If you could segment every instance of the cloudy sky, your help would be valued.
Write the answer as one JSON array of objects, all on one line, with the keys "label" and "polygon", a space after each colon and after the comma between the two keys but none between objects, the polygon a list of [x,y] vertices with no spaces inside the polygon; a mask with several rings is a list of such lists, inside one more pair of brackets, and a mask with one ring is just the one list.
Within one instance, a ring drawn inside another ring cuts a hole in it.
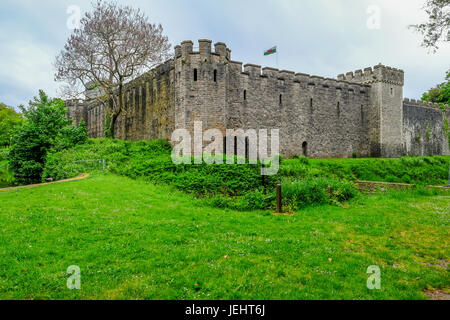
[{"label": "cloudy sky", "polygon": [[[450,45],[444,43],[435,55],[420,47],[421,36],[408,29],[408,25],[424,21],[426,17],[422,9],[425,0],[229,0],[225,1],[211,0],[119,0],[118,2],[139,7],[145,11],[153,23],[162,23],[166,34],[174,45],[189,39],[195,41],[202,38],[225,42],[231,48],[233,60],[277,67],[275,56],[263,57],[263,51],[277,44],[279,53],[278,68],[335,78],[338,74],[365,68],[380,63],[405,70],[405,97],[418,99],[427,90],[444,80],[446,70],[450,69]],[[60,84],[53,81],[54,71],[53,62],[56,55],[62,48],[71,32],[67,25],[71,21],[70,6],[78,6],[82,13],[90,9],[90,0],[0,0],[0,101],[12,106],[27,103],[41,88],[54,97]]]}]

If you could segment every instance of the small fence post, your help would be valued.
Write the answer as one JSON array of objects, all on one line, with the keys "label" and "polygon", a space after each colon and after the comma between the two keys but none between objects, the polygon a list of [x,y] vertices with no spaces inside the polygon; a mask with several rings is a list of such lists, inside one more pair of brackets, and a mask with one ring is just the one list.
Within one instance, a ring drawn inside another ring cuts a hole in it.
[{"label": "small fence post", "polygon": [[449,182],[447,187],[449,187],[450,189],[450,167],[449,169]]},{"label": "small fence post", "polygon": [[103,171],[105,171],[105,159],[103,159]]},{"label": "small fence post", "polygon": [[277,213],[282,213],[282,188],[281,184],[279,184],[276,186],[277,192],[277,200],[276,198]]},{"label": "small fence post", "polygon": [[262,175],[261,176],[263,188],[264,188],[264,193],[266,193],[265,175],[265,165],[263,160],[262,165],[262,173],[261,171]]}]

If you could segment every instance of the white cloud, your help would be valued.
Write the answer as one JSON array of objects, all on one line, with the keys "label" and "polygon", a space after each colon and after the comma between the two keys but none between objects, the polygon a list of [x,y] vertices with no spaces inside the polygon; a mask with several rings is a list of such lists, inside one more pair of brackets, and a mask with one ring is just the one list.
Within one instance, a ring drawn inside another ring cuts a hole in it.
[{"label": "white cloud", "polygon": [[[0,75],[1,81],[20,88],[20,91],[28,94],[37,95],[39,89],[44,89],[49,95],[55,95],[56,91],[56,84],[53,79],[53,68],[52,64],[54,57],[54,49],[44,45],[37,45],[31,42],[19,40],[8,44],[4,49],[0,51]],[[32,97],[28,96],[16,97],[14,103],[25,103]],[[4,97],[8,98],[8,93],[1,90],[0,100]]]},{"label": "white cloud", "polygon": [[[230,0],[224,1],[194,0],[173,0],[169,1],[147,0],[119,0],[117,1],[139,7],[148,14],[152,22],[162,23],[170,40],[175,44],[188,39],[195,41],[200,38],[226,42],[233,52],[233,59],[245,62],[276,66],[275,58],[262,56],[263,51],[274,45],[279,46],[279,68],[329,77],[381,63],[406,70],[405,96],[418,99],[424,91],[443,81],[446,70],[450,68],[450,47],[447,42],[434,56],[420,46],[421,36],[408,29],[408,25],[418,23],[427,19],[421,7],[425,0],[297,0]],[[79,5],[83,12],[90,7],[90,0],[63,0],[56,2],[52,0],[33,1],[17,0],[3,0],[0,16],[0,40],[3,45],[0,54],[0,100],[12,104],[28,101],[41,87],[52,95],[56,93],[57,84],[53,82],[53,71],[52,62],[58,50],[62,48],[70,32],[66,26],[67,14],[66,10],[69,5]],[[367,26],[367,9],[372,4],[381,8],[381,29],[369,30]]]}]

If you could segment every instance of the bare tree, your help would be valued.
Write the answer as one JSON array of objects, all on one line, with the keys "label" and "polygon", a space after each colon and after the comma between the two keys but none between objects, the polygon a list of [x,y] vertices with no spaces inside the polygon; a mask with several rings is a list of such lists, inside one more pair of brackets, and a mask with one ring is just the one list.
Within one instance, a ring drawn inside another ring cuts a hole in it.
[{"label": "bare tree", "polygon": [[428,16],[428,22],[421,24],[409,26],[422,34],[424,38],[422,46],[429,49],[435,53],[439,48],[438,44],[441,40],[445,42],[450,42],[450,0],[427,0],[424,8]]},{"label": "bare tree", "polygon": [[93,4],[93,11],[85,14],[80,22],[80,28],[75,30],[56,59],[55,64],[56,71],[55,80],[65,82],[72,96],[79,94],[87,89],[96,89],[99,96],[87,98],[93,99],[104,106],[106,112],[105,135],[114,138],[115,134],[114,130],[117,119],[124,111],[124,84],[128,81],[139,76],[145,71],[163,62],[170,57],[170,45],[167,37],[163,35],[163,29],[161,25],[150,24],[146,15],[139,10],[128,6],[121,6],[115,3],[102,0],[98,0]]}]

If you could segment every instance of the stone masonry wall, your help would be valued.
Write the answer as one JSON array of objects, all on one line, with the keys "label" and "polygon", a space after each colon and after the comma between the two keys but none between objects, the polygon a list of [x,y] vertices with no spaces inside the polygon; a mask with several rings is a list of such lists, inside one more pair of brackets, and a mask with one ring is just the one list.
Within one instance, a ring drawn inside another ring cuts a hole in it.
[{"label": "stone masonry wall", "polygon": [[418,101],[405,99],[403,106],[403,112],[404,116],[403,121],[403,127],[405,142],[405,153],[410,156],[440,155],[444,154],[448,154],[448,138],[445,136],[443,128],[444,119],[443,114],[439,106]]},{"label": "stone masonry wall", "polygon": [[345,75],[339,75],[338,79],[369,85],[370,85],[369,112],[369,136],[371,156],[392,157],[398,157],[404,152],[402,132],[403,111],[402,105],[403,97],[404,71],[379,64],[373,68],[368,68],[354,72],[349,72]]},{"label": "stone masonry wall", "polygon": [[[116,121],[115,131],[116,139],[133,140],[169,139],[174,129],[174,118],[175,94],[173,60],[169,61],[146,73],[140,77],[128,83],[124,87],[124,110]],[[104,137],[104,127],[106,116],[103,105],[97,104],[87,108],[88,128],[89,136],[93,138]]]},{"label": "stone masonry wall", "polygon": [[211,41],[199,40],[199,51],[193,51],[193,42],[187,41],[176,47],[175,67],[177,76],[176,111],[176,128],[187,128],[192,132],[194,121],[203,121],[203,130],[216,128],[225,133],[225,129],[280,129],[280,152],[286,156],[303,155],[314,157],[351,157],[354,152],[364,157],[370,154],[368,138],[369,86],[291,72],[247,64],[242,70],[242,62],[232,61],[230,52],[223,43],[216,43],[214,53],[211,48]]},{"label": "stone masonry wall", "polygon": [[[444,122],[447,127],[445,128],[444,129],[444,139],[443,154],[446,155],[450,155],[450,137],[449,135],[450,131],[448,125],[449,127],[450,117],[450,106],[447,106],[445,111],[444,114]],[[445,129],[447,129],[447,132],[445,132]]]},{"label": "stone masonry wall", "polygon": [[[280,150],[283,155],[288,156],[296,155],[321,158],[334,157],[351,157],[353,153],[363,156],[369,156],[367,120],[369,87],[330,79],[267,68],[262,69],[261,75],[259,66],[246,65],[237,87],[240,87],[240,103],[236,108],[231,110],[231,114],[238,114],[240,121],[230,123],[231,127],[240,125],[245,128],[266,129],[280,128]],[[244,89],[246,93],[246,101],[243,97]]]},{"label": "stone masonry wall", "polygon": [[[231,60],[231,50],[223,43],[217,42],[213,49],[211,40],[199,40],[198,50],[194,50],[194,42],[186,41],[175,47],[175,57],[125,85],[125,109],[117,121],[115,130],[117,138],[131,140],[170,139],[173,131],[179,128],[188,129],[192,134],[195,120],[203,122],[203,130],[218,129],[224,134],[227,129],[280,129],[280,153],[288,157],[295,155],[319,158],[362,156],[400,157],[404,154],[418,155],[431,154],[449,154],[448,140],[443,131],[444,117],[439,109],[407,100],[403,101],[404,71],[380,65],[340,75],[335,79],[326,79],[321,77],[247,64]],[[77,123],[82,119],[86,119],[90,137],[104,137],[105,111],[101,105],[85,105],[79,102],[69,104],[69,115]],[[450,118],[450,108],[446,114]]]},{"label": "stone masonry wall", "polygon": [[73,124],[77,126],[79,125],[81,121],[83,121],[87,122],[88,117],[85,103],[81,100],[71,100],[66,102],[66,108],[68,108],[68,112],[67,117],[73,120]]}]

